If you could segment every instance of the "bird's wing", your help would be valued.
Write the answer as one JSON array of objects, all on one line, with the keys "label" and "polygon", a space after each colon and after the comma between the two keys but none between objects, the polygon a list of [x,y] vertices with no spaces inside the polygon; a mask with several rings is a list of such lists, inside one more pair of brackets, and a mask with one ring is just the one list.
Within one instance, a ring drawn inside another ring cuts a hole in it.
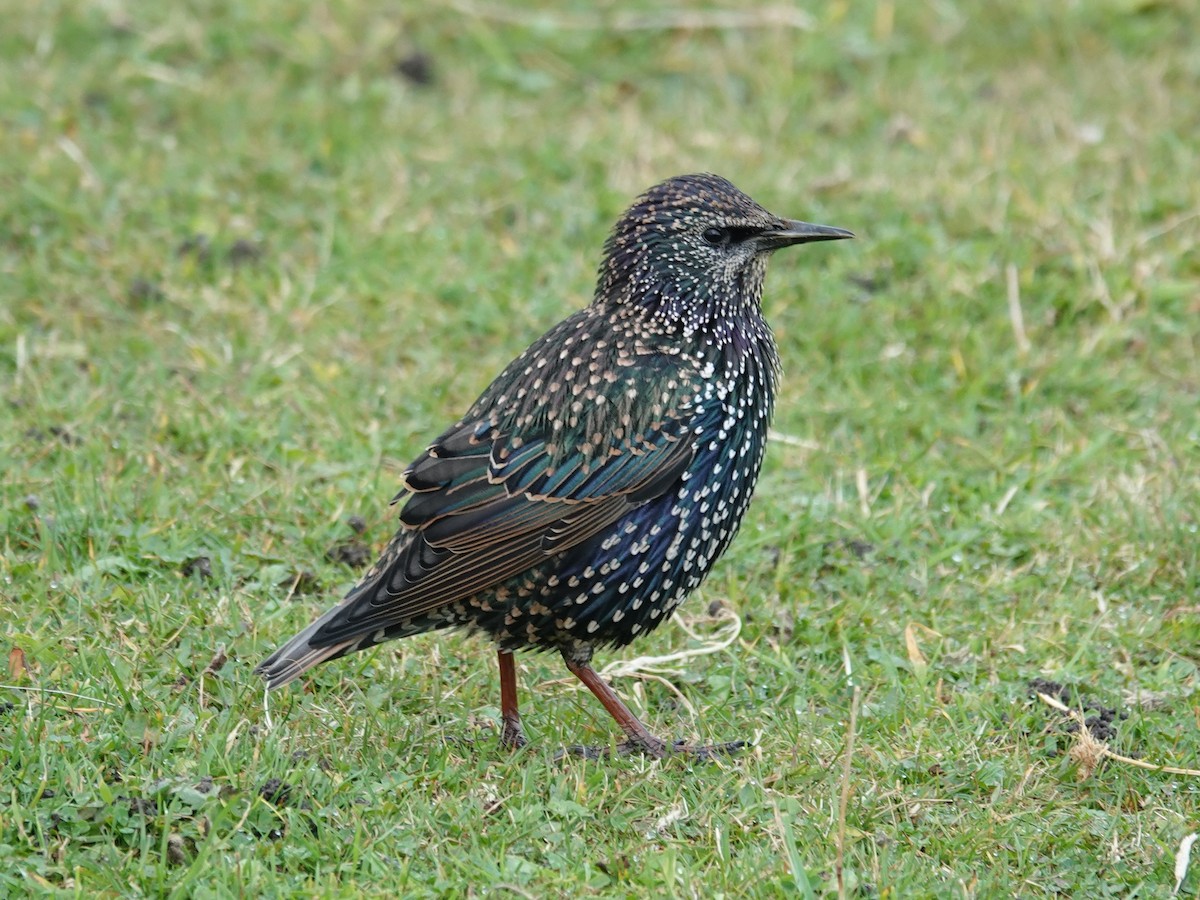
[{"label": "bird's wing", "polygon": [[694,456],[697,430],[678,420],[671,420],[594,450],[590,456],[575,452],[560,456],[545,437],[521,441],[502,433],[489,421],[465,423],[451,429],[405,471],[405,487],[412,493],[401,513],[401,528],[377,564],[332,612],[310,641],[310,646],[330,645],[402,623],[493,587],[596,535],[633,508],[673,488]]}]

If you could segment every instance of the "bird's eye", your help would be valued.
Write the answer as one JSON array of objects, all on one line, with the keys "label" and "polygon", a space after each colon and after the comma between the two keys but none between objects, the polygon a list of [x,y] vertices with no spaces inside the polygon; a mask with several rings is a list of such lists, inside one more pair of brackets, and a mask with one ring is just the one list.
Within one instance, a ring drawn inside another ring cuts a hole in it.
[{"label": "bird's eye", "polygon": [[719,247],[725,246],[731,241],[731,232],[727,229],[716,227],[708,227],[702,232],[701,237],[704,242],[710,246]]}]

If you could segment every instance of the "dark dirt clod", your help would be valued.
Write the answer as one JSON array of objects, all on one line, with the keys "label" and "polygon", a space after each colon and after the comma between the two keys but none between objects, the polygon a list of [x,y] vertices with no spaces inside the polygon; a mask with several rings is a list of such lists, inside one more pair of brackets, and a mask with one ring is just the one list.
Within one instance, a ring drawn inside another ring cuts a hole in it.
[{"label": "dark dirt clod", "polygon": [[27,495],[22,501],[28,511],[37,511],[40,507],[40,501],[38,497],[34,495]]},{"label": "dark dirt clod", "polygon": [[1117,729],[1113,723],[1113,717],[1094,716],[1085,720],[1085,725],[1093,736],[1098,740],[1109,742],[1115,739],[1118,735]]},{"label": "dark dirt clod", "polygon": [[[1079,695],[1068,687],[1057,682],[1041,678],[1034,678],[1028,684],[1030,696],[1040,693],[1051,697],[1071,708],[1095,714],[1086,717],[1084,723],[1092,737],[1102,742],[1111,742],[1119,735],[1115,722],[1128,718],[1128,713],[1105,706],[1094,699]],[[1076,721],[1069,721],[1065,727],[1066,733],[1076,733],[1080,724]]]},{"label": "dark dirt clod", "polygon": [[62,426],[51,426],[48,430],[50,435],[60,440],[64,445],[71,446],[77,446],[83,443],[83,439],[66,428]]},{"label": "dark dirt clod", "polygon": [[182,836],[173,832],[167,838],[167,857],[169,862],[173,865],[184,865],[187,861],[185,842]]},{"label": "dark dirt clod", "polygon": [[1058,700],[1066,705],[1070,705],[1072,701],[1070,693],[1065,686],[1057,682],[1045,679],[1039,677],[1031,680],[1028,684],[1029,693],[1031,697],[1038,693],[1045,694]]},{"label": "dark dirt clod", "polygon": [[345,541],[335,545],[327,551],[326,558],[332,562],[344,564],[353,568],[358,568],[366,565],[371,560],[371,551],[367,545],[359,541]]},{"label": "dark dirt clod", "polygon": [[191,257],[202,263],[206,263],[211,260],[212,254],[211,242],[207,235],[198,233],[190,236],[181,241],[177,248],[177,255],[181,257]]},{"label": "dark dirt clod", "polygon": [[136,277],[130,283],[128,290],[128,296],[131,302],[137,305],[149,305],[158,303],[165,299],[165,295],[159,284],[144,277]]},{"label": "dark dirt clod", "polygon": [[351,515],[346,521],[347,526],[356,534],[360,535],[365,532],[367,525],[365,518],[359,515]]},{"label": "dark dirt clod", "polygon": [[[1099,741],[1110,742],[1119,735],[1114,723],[1117,718],[1116,710],[1104,708],[1095,715],[1087,717],[1084,723],[1092,737]],[[1079,727],[1078,723],[1073,721],[1067,727],[1068,734],[1077,732]]]},{"label": "dark dirt clod", "polygon": [[828,557],[836,557],[845,553],[856,560],[863,560],[874,553],[876,549],[874,545],[866,541],[855,539],[844,538],[826,542],[822,546],[822,553]]},{"label": "dark dirt clod", "polygon": [[148,818],[152,818],[158,816],[158,808],[157,804],[154,800],[139,797],[135,798],[125,797],[124,799],[128,802],[129,811],[134,814],[138,814]]},{"label": "dark dirt clod", "polygon": [[213,790],[214,784],[214,780],[212,776],[206,776],[201,777],[201,780],[194,785],[194,789],[201,794],[208,794]]},{"label": "dark dirt clod", "polygon": [[235,267],[256,262],[263,257],[264,249],[261,243],[244,238],[235,240],[227,252],[227,258],[230,264]]},{"label": "dark dirt clod", "polygon": [[418,51],[414,51],[402,57],[395,62],[394,67],[395,73],[412,84],[423,87],[431,86],[435,80],[435,76],[432,57],[428,54]]},{"label": "dark dirt clod", "polygon": [[185,562],[181,568],[181,572],[184,577],[190,577],[195,574],[202,579],[208,579],[212,577],[211,559],[207,556],[200,556],[189,559]]},{"label": "dark dirt clod", "polygon": [[852,539],[845,542],[846,548],[858,559],[863,559],[874,552],[875,548],[870,542]]},{"label": "dark dirt clod", "polygon": [[203,671],[203,675],[216,675],[228,660],[228,656],[223,645],[219,645],[210,661]]},{"label": "dark dirt clod", "polygon": [[291,795],[292,786],[277,778],[272,778],[260,787],[258,793],[266,801],[277,806],[287,806]]}]

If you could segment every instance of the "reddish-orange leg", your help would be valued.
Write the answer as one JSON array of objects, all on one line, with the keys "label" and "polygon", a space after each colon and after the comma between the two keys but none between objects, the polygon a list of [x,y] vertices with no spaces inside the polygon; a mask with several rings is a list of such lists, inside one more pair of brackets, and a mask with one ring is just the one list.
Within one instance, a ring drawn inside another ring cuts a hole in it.
[{"label": "reddish-orange leg", "polygon": [[565,660],[568,669],[597,697],[627,736],[629,747],[621,746],[622,751],[639,750],[650,756],[657,758],[664,758],[668,751],[667,744],[652,734],[628,708],[614,691],[589,664]]},{"label": "reddish-orange leg", "polygon": [[[688,754],[699,760],[709,760],[717,755],[735,753],[746,746],[745,740],[711,746],[689,747],[681,741],[671,745],[654,736],[627,707],[613,690],[589,664],[574,662],[564,657],[568,669],[585,684],[610,713],[627,736],[627,740],[616,747],[621,754],[639,752],[660,759],[673,752]],[[583,747],[572,747],[566,752],[588,758],[598,758],[606,755],[603,749]]]},{"label": "reddish-orange leg", "polygon": [[501,694],[501,722],[502,726],[500,743],[504,749],[519,749],[528,743],[524,735],[519,715],[515,667],[512,653],[501,649],[498,654]]},{"label": "reddish-orange leg", "polygon": [[[689,754],[700,760],[707,760],[719,754],[735,753],[746,745],[744,741],[712,746],[690,747],[681,742],[669,745],[652,734],[624,703],[615,692],[588,663],[574,662],[564,658],[567,667],[599,700],[625,733],[627,739],[616,747],[621,754],[639,752],[660,759],[673,752]],[[498,656],[501,690],[501,747],[512,750],[519,749],[527,744],[519,716],[515,666],[512,653],[500,649]],[[576,746],[566,749],[567,753],[598,760],[607,754],[607,749]]]}]

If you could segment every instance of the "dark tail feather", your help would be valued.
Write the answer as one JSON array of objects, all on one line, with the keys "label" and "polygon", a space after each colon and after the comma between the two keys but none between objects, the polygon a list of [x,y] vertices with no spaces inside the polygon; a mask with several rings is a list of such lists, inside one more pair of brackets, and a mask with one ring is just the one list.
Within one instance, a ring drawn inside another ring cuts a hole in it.
[{"label": "dark tail feather", "polygon": [[273,653],[255,668],[254,672],[266,678],[268,689],[275,689],[286,685],[316,665],[373,644],[369,635],[351,638],[331,645],[311,646],[310,641],[334,612],[340,611],[340,605],[314,622]]}]

